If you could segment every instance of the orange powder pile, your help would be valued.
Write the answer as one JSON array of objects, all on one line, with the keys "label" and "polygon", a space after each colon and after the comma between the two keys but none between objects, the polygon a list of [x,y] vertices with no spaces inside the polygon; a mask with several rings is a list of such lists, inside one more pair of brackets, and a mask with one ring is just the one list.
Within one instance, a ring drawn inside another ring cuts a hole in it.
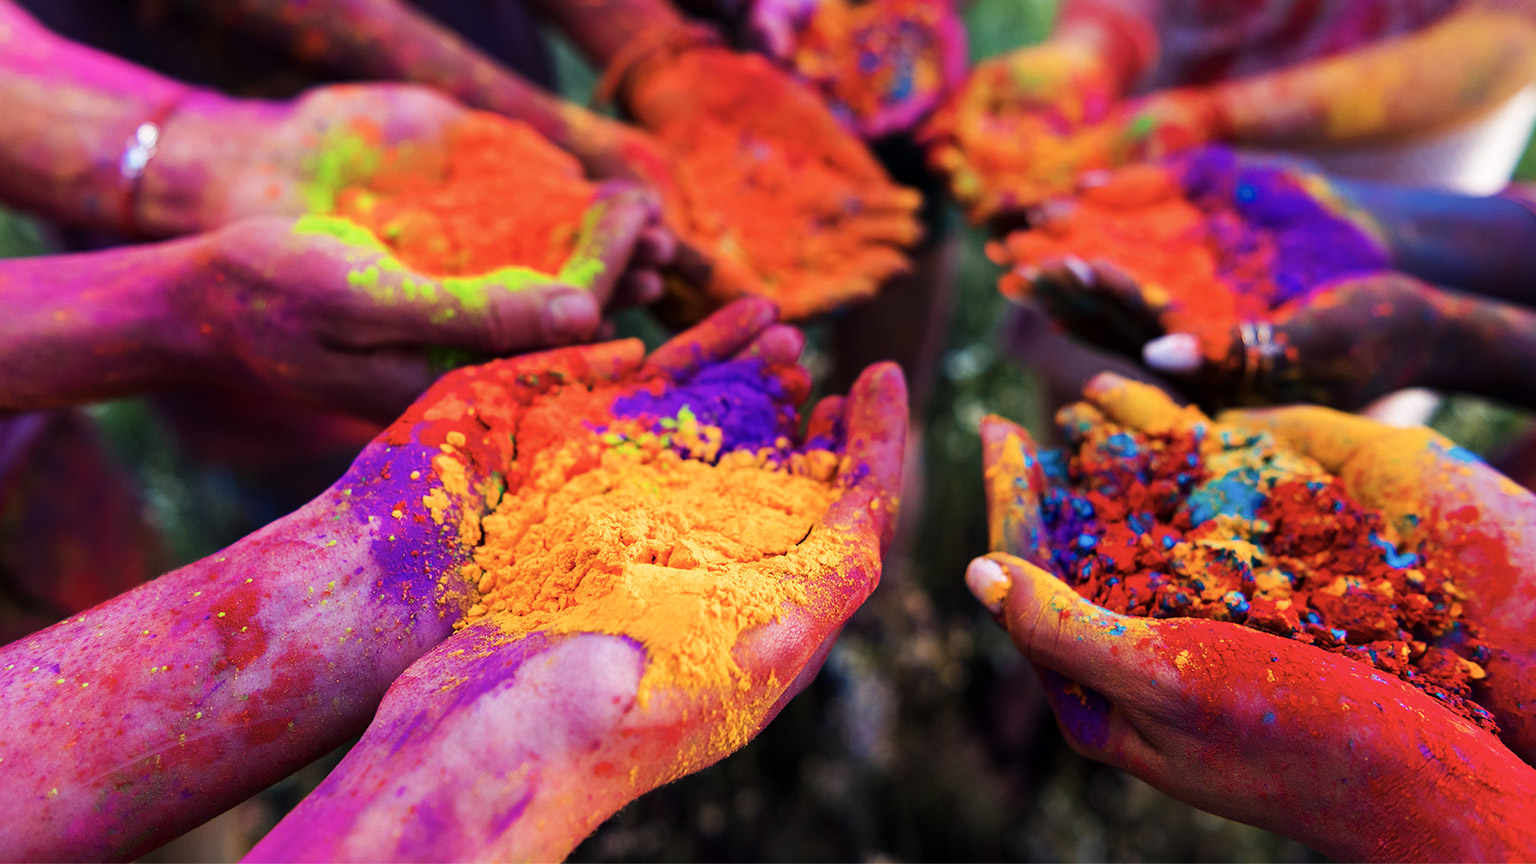
[{"label": "orange powder pile", "polygon": [[[1139,283],[1150,304],[1166,308],[1159,319],[1165,331],[1196,333],[1202,346],[1215,360],[1225,356],[1235,321],[1268,318],[1270,311],[1263,298],[1236,292],[1218,276],[1217,251],[1209,241],[1208,216],[1183,196],[1176,178],[1160,167],[1147,165],[1118,170],[1109,183],[1083,192],[1072,209],[1033,230],[1014,232],[987,250],[995,262],[1027,267],[1070,256],[1085,260],[1106,259]],[[1017,298],[1027,292],[1028,284],[1012,272],[1000,280],[1000,291]]]},{"label": "orange powder pile", "polygon": [[441,153],[386,151],[380,161],[382,167],[363,184],[346,187],[337,194],[335,214],[369,229],[411,268],[431,275],[474,276],[513,265],[556,274],[570,257],[596,190],[584,179],[577,159],[555,147],[526,124],[477,111],[452,126]]},{"label": "orange powder pile", "polygon": [[482,524],[484,539],[473,564],[481,597],[468,619],[492,614],[508,632],[603,632],[627,635],[644,644],[651,659],[641,683],[641,699],[659,682],[686,688],[742,686],[742,672],[731,655],[739,633],[776,618],[785,602],[806,603],[804,588],[790,577],[802,571],[804,553],[795,550],[830,504],[834,492],[828,482],[767,467],[749,453],[737,451],[715,465],[682,458],[668,449],[640,455],[609,449],[592,470],[567,477],[558,459],[515,495],[507,495]]},{"label": "orange powder pile", "polygon": [[[785,318],[799,318],[876,292],[881,280],[907,266],[906,258],[893,246],[876,246],[860,229],[860,221],[871,218],[855,204],[862,199],[860,184],[830,164],[818,150],[760,137],[733,123],[704,120],[664,132],[672,153],[679,187],[669,217],[690,242],[703,247],[754,282],[753,293],[776,300]],[[922,231],[912,213],[918,202],[917,193],[891,186],[889,190],[898,197],[911,193],[906,211],[878,218],[903,223],[890,233],[898,244],[912,243]]]}]

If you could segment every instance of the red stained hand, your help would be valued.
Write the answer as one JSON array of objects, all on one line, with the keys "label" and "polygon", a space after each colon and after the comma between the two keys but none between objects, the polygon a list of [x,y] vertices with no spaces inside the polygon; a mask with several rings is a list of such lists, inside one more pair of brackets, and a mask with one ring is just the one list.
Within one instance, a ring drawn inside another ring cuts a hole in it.
[{"label": "red stained hand", "polygon": [[[1350,659],[1237,625],[1201,619],[1157,620],[1117,615],[1092,604],[1031,560],[1044,563],[1037,500],[1044,484],[1033,445],[1025,431],[995,418],[982,426],[994,555],[972,562],[966,581],[994,613],[1041,675],[1059,724],[1076,751],[1126,770],[1193,805],[1293,837],[1333,857],[1355,860],[1528,857],[1536,850],[1536,834],[1523,814],[1536,802],[1536,774],[1494,737],[1463,720],[1420,691]],[[1416,449],[1393,437],[1407,434],[1320,409],[1297,409],[1256,418],[1336,471],[1358,499],[1370,506],[1407,487],[1438,494],[1430,483],[1460,475],[1458,501],[1476,486],[1489,506],[1478,515],[1476,530],[1507,539],[1528,538],[1531,514],[1529,493],[1517,504],[1486,468],[1464,469],[1455,455],[1418,440]],[[1112,382],[1096,382],[1086,396],[1112,420],[1134,428],[1168,422],[1178,414],[1172,403],[1124,400]],[[1522,661],[1510,660],[1504,687],[1526,687]],[[1527,658],[1529,640],[1507,630],[1495,637]],[[1503,547],[1529,572],[1530,543],[1518,548]],[[1490,597],[1508,598],[1509,586],[1499,586]],[[1511,616],[1532,611],[1528,597]],[[1409,461],[1423,470],[1403,474]]]}]

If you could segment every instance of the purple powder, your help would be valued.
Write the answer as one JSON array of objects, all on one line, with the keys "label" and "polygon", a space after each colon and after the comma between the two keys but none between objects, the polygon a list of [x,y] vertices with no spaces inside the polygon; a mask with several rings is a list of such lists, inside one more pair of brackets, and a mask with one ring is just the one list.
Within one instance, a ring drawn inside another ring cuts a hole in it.
[{"label": "purple powder", "polygon": [[719,427],[723,434],[722,452],[744,449],[774,448],[779,437],[794,439],[797,417],[794,407],[788,404],[782,387],[776,379],[764,374],[764,362],[757,358],[718,363],[704,368],[686,381],[673,384],[658,394],[643,390],[615,399],[611,409],[614,416],[652,420],[652,432],[665,432],[663,421],[674,421],[685,407],[703,424]]},{"label": "purple powder", "polygon": [[1267,295],[1272,308],[1304,296],[1321,285],[1345,277],[1376,271],[1390,266],[1384,249],[1359,227],[1322,206],[1287,170],[1273,167],[1240,165],[1233,151],[1223,147],[1207,147],[1185,155],[1176,162],[1187,197],[1210,216],[1211,235],[1218,252],[1219,276],[1240,292]]}]

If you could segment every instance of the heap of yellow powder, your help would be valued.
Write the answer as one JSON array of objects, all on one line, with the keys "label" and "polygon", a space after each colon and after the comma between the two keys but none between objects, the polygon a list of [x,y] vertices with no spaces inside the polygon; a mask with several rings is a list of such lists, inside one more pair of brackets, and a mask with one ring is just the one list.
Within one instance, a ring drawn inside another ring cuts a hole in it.
[{"label": "heap of yellow powder", "polygon": [[837,460],[828,452],[793,458],[786,466],[769,465],[764,454],[739,451],[725,454],[717,464],[687,459],[665,446],[604,448],[594,465],[590,446],[573,442],[541,452],[522,487],[508,492],[482,521],[483,541],[465,575],[478,582],[479,602],[468,611],[468,621],[491,615],[508,634],[596,632],[630,636],[646,646],[649,660],[639,691],[643,701],[654,686],[746,688],[746,680],[731,654],[740,633],[776,618],[785,602],[804,603],[807,598],[797,576],[826,565],[815,550],[797,548],[834,498],[830,479]]}]

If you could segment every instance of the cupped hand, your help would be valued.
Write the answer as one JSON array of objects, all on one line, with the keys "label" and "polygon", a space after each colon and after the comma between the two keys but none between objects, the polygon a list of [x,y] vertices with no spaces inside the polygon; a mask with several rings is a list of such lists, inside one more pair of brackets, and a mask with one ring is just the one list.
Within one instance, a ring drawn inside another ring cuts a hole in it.
[{"label": "cupped hand", "polygon": [[555,346],[593,337],[600,324],[604,306],[634,275],[627,269],[657,208],[648,195],[632,187],[609,186],[594,204],[572,257],[559,274],[544,274],[513,267],[472,279],[427,276],[413,271],[366,238],[336,236],[334,223],[323,219],[252,219],[209,234],[203,240],[206,258],[183,282],[179,311],[197,353],[222,381],[235,380],[384,421],[396,415],[444,371],[452,356],[488,356]]},{"label": "cupped hand", "polygon": [[[1221,348],[1213,348],[1191,333],[1172,333],[1150,340],[1139,349],[1143,362],[1207,405],[1268,404],[1306,401],[1354,409],[1402,387],[1438,384],[1446,365],[1457,363],[1447,341],[1455,325],[1455,309],[1464,304],[1453,295],[1397,271],[1376,274],[1342,279],[1276,311],[1271,322],[1241,323],[1224,335]],[[1098,283],[1130,305],[1129,294],[1110,287],[1118,281],[1110,277]]]},{"label": "cupped hand", "polygon": [[674,185],[665,190],[667,223],[677,230],[682,241],[707,258],[698,269],[709,274],[705,292],[682,290],[678,301],[679,317],[693,319],[728,300],[753,293],[774,299],[787,319],[798,318],[871,296],[886,278],[910,266],[903,251],[922,234],[915,213],[921,199],[917,192],[894,185],[863,143],[844,129],[816,94],[761,57],[698,45],[682,51],[655,55],[626,74],[620,98],[631,115],[663,144],[671,159]]},{"label": "cupped hand", "polygon": [[[1536,774],[1495,737],[1460,718],[1421,691],[1348,658],[1226,622],[1198,619],[1157,620],[1118,615],[1088,602],[1044,567],[1050,558],[1038,511],[1044,480],[1034,446],[1024,430],[994,417],[982,425],[993,555],[972,562],[966,580],[1040,672],[1062,731],[1078,752],[1124,769],[1197,807],[1286,834],[1334,857],[1361,860],[1525,857],[1536,851],[1536,834],[1521,814],[1536,800]],[[1120,381],[1096,380],[1085,396],[1114,421],[1133,428],[1157,428],[1190,421],[1167,400],[1128,397]],[[1503,512],[1483,514],[1493,531],[1512,524]],[[1340,440],[1337,434],[1322,433],[1317,440]]]},{"label": "cupped hand", "polygon": [[825,97],[830,108],[855,134],[872,139],[909,130],[930,113],[965,74],[966,52],[964,28],[951,0],[880,0],[870,3],[852,3],[847,0],[765,0],[753,4],[748,19],[748,40],[774,60],[784,64]]},{"label": "cupped hand", "polygon": [[[367,733],[320,788],[285,819],[252,853],[253,860],[417,860],[425,857],[559,859],[612,812],[649,789],[703,767],[744,745],[813,677],[837,631],[878,582],[881,555],[894,527],[905,423],[905,392],[899,372],[889,365],[867,369],[846,400],[831,396],[812,411],[806,439],[846,440],[832,504],[789,555],[796,562],[788,576],[804,601],[786,601],[771,620],[741,633],[730,654],[740,672],[732,681],[696,686],[642,683],[650,666],[663,661],[621,622],[601,632],[537,631],[513,638],[490,616],[471,624],[412,667],[391,689]],[[772,326],[774,311],[763,301],[741,301],[655,352],[632,376],[685,383],[727,357],[759,356],[766,374],[781,381],[789,400],[804,398],[804,372],[792,364],[803,340],[791,329]],[[721,615],[705,604],[698,615]]]}]

